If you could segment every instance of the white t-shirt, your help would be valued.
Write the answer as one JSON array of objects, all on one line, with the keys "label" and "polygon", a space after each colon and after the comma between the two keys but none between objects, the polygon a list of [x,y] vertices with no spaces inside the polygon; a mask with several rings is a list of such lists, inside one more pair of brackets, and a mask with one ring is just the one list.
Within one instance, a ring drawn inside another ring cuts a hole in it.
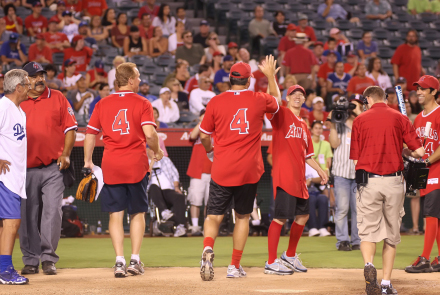
[{"label": "white t-shirt", "polygon": [[114,83],[116,79],[115,76],[116,70],[117,69],[113,68],[108,72],[108,82],[110,90],[113,90],[114,88]]},{"label": "white t-shirt", "polygon": [[0,180],[8,189],[22,198],[26,200],[26,179],[27,157],[27,146],[26,123],[26,116],[22,109],[17,107],[10,99],[4,96],[0,100],[0,159],[9,161],[12,164],[8,167],[10,171],[5,174],[0,174]]},{"label": "white t-shirt", "polygon": [[202,90],[199,88],[195,88],[197,89],[192,90],[190,95],[189,102],[189,108],[191,112],[198,116],[199,115],[201,110],[206,108],[206,106],[211,99],[216,95],[215,93],[209,90]]},{"label": "white t-shirt", "polygon": [[75,113],[75,117],[77,118],[78,124],[85,125],[83,124],[88,123],[88,118],[90,117],[89,112],[90,105],[93,101],[94,100],[94,96],[92,92],[87,91],[83,93],[79,93],[79,90],[76,96],[76,100],[79,102],[83,96],[84,96],[89,93],[92,95],[89,98],[85,99],[80,109],[76,112]]},{"label": "white t-shirt", "polygon": [[[152,170],[151,174],[150,185],[156,184],[155,185],[159,186],[157,180],[158,177],[160,184],[160,188],[163,190],[174,190],[174,185],[167,176],[163,173],[162,169],[158,169],[157,171],[156,169],[154,173]],[[162,162],[158,161],[160,162],[155,162],[152,168],[162,168]],[[156,177],[157,174],[157,178]]]},{"label": "white t-shirt", "polygon": [[391,80],[390,82],[390,77],[386,74],[379,74],[377,81],[372,74],[368,72],[367,71],[366,76],[374,80],[377,84],[380,87],[384,90],[386,90],[388,88],[392,87]]},{"label": "white t-shirt", "polygon": [[166,123],[173,123],[179,120],[180,116],[180,112],[178,107],[176,103],[174,101],[170,100],[170,102],[171,108],[167,107],[165,108],[164,106],[161,98],[158,99],[152,102],[152,106],[156,108],[158,110],[159,114],[159,121]]},{"label": "white t-shirt", "polygon": [[69,43],[70,41],[71,43],[74,36],[79,34],[78,31],[78,25],[74,23],[70,23],[72,24],[66,25],[64,26],[62,32],[62,33],[66,34],[67,38],[69,39]]},{"label": "white t-shirt", "polygon": [[78,75],[74,75],[71,77],[64,77],[62,81],[64,87],[70,87],[76,85],[76,82],[81,78],[81,74],[76,74]]}]

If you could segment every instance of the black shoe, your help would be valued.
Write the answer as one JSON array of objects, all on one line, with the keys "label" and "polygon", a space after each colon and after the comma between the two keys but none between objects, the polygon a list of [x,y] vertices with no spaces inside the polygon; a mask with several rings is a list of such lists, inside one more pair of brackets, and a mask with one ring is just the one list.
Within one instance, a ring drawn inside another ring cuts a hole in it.
[{"label": "black shoe", "polygon": [[385,285],[381,285],[382,294],[398,294],[396,290],[396,289],[393,288],[392,284],[386,286]]},{"label": "black shoe", "polygon": [[347,241],[342,241],[339,246],[338,249],[338,251],[350,251],[352,250],[350,246],[350,243]]},{"label": "black shoe", "polygon": [[440,256],[438,256],[438,258],[437,256],[431,264],[431,266],[434,272],[440,272],[440,265],[439,260]]},{"label": "black shoe", "polygon": [[25,265],[23,269],[22,268],[21,273],[22,275],[35,274],[39,273],[39,269],[38,265],[36,266],[29,265]]},{"label": "black shoe", "polygon": [[419,256],[415,262],[411,265],[405,268],[405,271],[408,273],[429,273],[433,271],[432,266],[431,268],[430,260],[429,260],[422,256]]},{"label": "black shoe", "polygon": [[377,281],[377,272],[373,265],[368,265],[364,267],[364,274],[366,285],[366,291],[367,295],[379,295],[384,294],[381,292],[381,288],[379,285]]},{"label": "black shoe", "polygon": [[57,274],[57,270],[54,263],[50,261],[45,261],[41,263],[43,264],[42,265],[43,273],[47,275],[55,275]]},{"label": "black shoe", "polygon": [[351,248],[353,250],[360,250],[360,245],[352,245]]}]

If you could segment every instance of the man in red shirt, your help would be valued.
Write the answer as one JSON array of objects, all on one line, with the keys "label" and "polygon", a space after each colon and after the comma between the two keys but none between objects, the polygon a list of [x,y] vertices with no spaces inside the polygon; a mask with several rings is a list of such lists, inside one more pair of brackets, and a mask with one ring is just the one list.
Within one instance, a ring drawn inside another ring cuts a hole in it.
[{"label": "man in red shirt", "polygon": [[[361,241],[361,250],[365,264],[364,273],[367,295],[384,294],[397,294],[390,282],[396,251],[396,247],[400,242],[400,227],[403,215],[404,189],[402,171],[404,167],[402,158],[403,142],[410,148],[404,150],[404,155],[418,158],[423,156],[425,152],[420,139],[410,121],[407,117],[387,106],[385,92],[378,86],[370,86],[362,93],[371,108],[354,119],[351,137],[350,157],[355,163],[357,188],[356,197],[358,230]],[[383,278],[380,286],[377,281],[377,272],[373,264],[373,259],[376,252],[376,244],[384,240],[383,253]]]},{"label": "man in red shirt", "polygon": [[416,90],[416,86],[412,86],[414,82],[418,81],[421,75],[424,75],[424,71],[421,64],[421,50],[418,44],[418,35],[416,30],[409,30],[406,36],[406,40],[405,44],[398,46],[391,60],[391,62],[393,65],[394,76],[396,80],[401,76],[406,78],[409,91]]},{"label": "man in red shirt", "polygon": [[[201,76],[203,76],[209,78],[211,73],[210,67],[208,65],[204,64],[199,67],[198,73],[191,77],[185,84],[185,90],[188,94],[188,99],[190,96],[191,91],[197,88],[199,88],[198,83],[199,80]],[[210,90],[212,91],[212,83],[209,89]]]},{"label": "man in red shirt", "polygon": [[[422,105],[424,110],[418,114],[414,122],[414,126],[419,137],[424,137],[425,131],[425,127],[429,121],[432,125],[429,133],[425,140],[425,152],[424,160],[429,169],[428,179],[426,189],[420,189],[423,211],[426,222],[423,253],[413,264],[405,268],[405,271],[411,273],[420,273],[425,272],[440,271],[440,266],[439,262],[440,254],[440,183],[439,179],[440,175],[440,144],[439,140],[440,130],[440,106],[436,103],[435,99],[440,87],[439,81],[435,77],[426,75],[421,77],[418,82],[413,83],[417,86],[418,102]],[[430,256],[435,240],[437,240],[439,254],[430,264]]]},{"label": "man in red shirt", "polygon": [[[273,167],[272,171],[273,183],[273,190],[275,201],[275,209],[274,218],[269,228],[268,237],[269,258],[265,265],[265,274],[290,275],[294,272],[306,272],[307,270],[302,264],[296,253],[296,249],[309,215],[308,191],[305,176],[305,162],[317,171],[322,180],[320,184],[325,184],[328,179],[327,173],[323,171],[313,158],[314,152],[312,139],[306,123],[300,117],[301,107],[305,100],[306,93],[303,87],[295,85],[288,88],[286,99],[288,103],[287,107],[281,106],[279,111],[275,114],[268,114],[268,118],[271,122],[273,130]],[[288,249],[277,260],[277,250],[281,231],[288,218],[294,220],[291,229]]]},{"label": "man in red shirt", "polygon": [[57,24],[61,22],[63,19],[62,14],[65,10],[66,12],[66,5],[64,1],[61,0],[56,2],[57,6],[56,14],[52,17],[49,20],[49,24],[51,20],[54,20]]},{"label": "man in red shirt", "polygon": [[152,18],[150,14],[146,13],[145,12],[142,16],[141,21],[141,25],[140,23],[139,28],[140,36],[148,40],[149,39],[153,37],[154,30],[154,26],[152,26]]},{"label": "man in red shirt", "polygon": [[[204,224],[204,247],[202,257],[200,273],[203,281],[212,280],[214,276],[213,263],[214,255],[213,251],[214,241],[217,236],[221,222],[225,213],[233,207],[235,211],[236,220],[233,237],[233,251],[231,264],[228,268],[227,278],[238,278],[247,276],[240,264],[241,258],[249,231],[249,218],[252,211],[259,181],[264,171],[261,150],[261,135],[265,113],[277,113],[281,100],[281,96],[275,80],[276,68],[276,61],[273,56],[268,56],[260,68],[267,77],[269,85],[269,93],[258,93],[247,90],[250,84],[252,75],[250,65],[240,62],[232,66],[229,76],[231,85],[231,89],[211,99],[207,106],[205,116],[199,128],[201,141],[210,158],[214,158],[212,169],[211,179],[207,209],[207,217]],[[213,149],[211,137],[215,132],[215,152]]]},{"label": "man in red shirt", "polygon": [[29,98],[20,105],[26,114],[26,125],[28,145],[27,150],[27,162],[26,191],[27,199],[23,199],[21,204],[22,222],[19,231],[20,245],[23,255],[22,260],[25,265],[21,274],[35,274],[39,272],[39,265],[41,260],[43,272],[49,275],[57,274],[55,263],[59,260],[59,256],[55,253],[60,238],[62,219],[61,204],[65,187],[63,175],[70,166],[70,156],[75,142],[77,125],[71,106],[62,93],[56,90],[50,89],[46,86],[45,72],[41,65],[31,61],[23,68],[29,75],[31,89],[28,94]]},{"label": "man in red shirt", "polygon": [[310,41],[314,42],[318,41],[317,40],[314,29],[308,25],[308,16],[305,14],[300,13],[298,19],[298,25],[296,29],[297,32],[305,33]]},{"label": "man in red shirt", "polygon": [[82,2],[82,10],[84,14],[85,15],[90,17],[93,16],[100,16],[102,17],[105,11],[108,7],[106,1],[104,0],[88,0]]},{"label": "man in red shirt", "polygon": [[160,7],[154,3],[157,1],[153,0],[146,0],[146,5],[140,8],[138,15],[138,16],[141,20],[142,15],[146,13],[150,15],[152,19],[158,15],[159,9]]},{"label": "man in red shirt", "polygon": [[[86,136],[84,143],[84,167],[93,169],[92,155],[95,144],[96,136],[102,131],[105,147],[102,162],[102,170],[104,181],[104,185],[101,192],[101,211],[110,213],[109,229],[116,255],[115,272],[115,277],[126,277],[127,271],[134,275],[145,273],[140,261],[139,255],[145,228],[145,213],[148,209],[148,202],[146,193],[149,174],[149,165],[146,150],[146,143],[154,153],[154,161],[162,160],[163,152],[159,146],[159,142],[151,104],[147,99],[137,94],[140,82],[140,74],[134,63],[124,63],[116,68],[116,82],[119,86],[119,90],[113,94],[100,100],[95,107],[87,127]],[[124,238],[123,221],[125,208],[130,215],[131,225],[130,230],[132,246],[132,254],[129,267],[126,267],[123,244]]]},{"label": "man in red shirt", "polygon": [[71,46],[71,45],[67,37],[64,33],[58,31],[57,26],[57,22],[52,17],[48,25],[48,32],[47,32],[43,34],[45,41],[46,39],[46,44],[52,51],[52,53],[62,52],[67,48]]},{"label": "man in red shirt", "polygon": [[35,43],[30,46],[28,56],[29,61],[33,62],[44,63],[52,63],[52,51],[46,44],[45,38],[44,38],[43,34],[37,34],[36,37]]},{"label": "man in red shirt", "polygon": [[293,24],[289,24],[287,27],[285,35],[281,38],[278,46],[279,56],[281,61],[282,61],[286,52],[290,49],[296,46],[294,39],[296,35],[296,29],[297,27]]},{"label": "man in red shirt", "polygon": [[89,64],[93,54],[93,50],[90,48],[85,46],[84,39],[81,35],[77,35],[72,38],[71,47],[64,50],[64,61],[70,59],[76,62],[76,70],[80,72],[85,72],[87,69],[87,65]]},{"label": "man in red shirt", "polygon": [[362,94],[367,88],[367,87],[376,85],[374,80],[368,77],[366,77],[366,65],[362,63],[360,63],[359,65],[358,63],[357,72],[356,70],[357,75],[352,78],[349,82],[347,88],[347,96],[349,97],[353,94]]},{"label": "man in red shirt", "polygon": [[327,95],[327,83],[328,76],[329,74],[334,72],[334,70],[337,60],[337,55],[335,51],[330,51],[327,56],[327,62],[321,65],[319,68],[318,75],[317,73],[319,86],[321,87],[321,92],[320,92],[322,97],[326,97]]},{"label": "man in red shirt", "polygon": [[41,14],[42,9],[42,5],[40,2],[36,2],[33,7],[32,10],[32,14],[25,18],[25,26],[29,36],[35,37],[37,34],[41,33],[45,33],[47,30],[48,24],[47,19],[43,16]]}]

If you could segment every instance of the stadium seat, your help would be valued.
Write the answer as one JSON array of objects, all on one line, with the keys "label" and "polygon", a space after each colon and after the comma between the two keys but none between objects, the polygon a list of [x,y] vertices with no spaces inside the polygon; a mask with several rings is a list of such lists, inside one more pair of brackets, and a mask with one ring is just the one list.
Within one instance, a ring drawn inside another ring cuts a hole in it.
[{"label": "stadium seat", "polygon": [[432,29],[427,29],[429,30],[425,30],[420,34],[423,35],[425,39],[434,40],[438,40],[440,39],[440,35],[439,31]]},{"label": "stadium seat", "polygon": [[62,65],[64,60],[64,53],[62,52],[58,52],[60,53],[53,53],[52,57],[53,61],[54,64],[57,65]]},{"label": "stadium seat", "polygon": [[229,2],[225,1],[219,1],[217,4],[216,2],[214,6],[215,8],[215,27],[218,28],[220,24],[223,24],[226,20],[226,13],[235,7],[235,5]]},{"label": "stadium seat", "polygon": [[421,21],[425,23],[429,23],[439,20],[438,15],[433,14],[429,13],[423,13],[419,15]]},{"label": "stadium seat", "polygon": [[150,60],[152,59],[144,55],[134,55],[128,59],[128,61],[134,63],[139,67],[145,64],[149,58]]},{"label": "stadium seat", "polygon": [[382,69],[390,76],[394,76],[393,67],[391,64],[382,64]]},{"label": "stadium seat", "polygon": [[155,95],[153,96],[159,97],[159,93],[160,93],[161,86],[155,85],[150,83],[150,94]]},{"label": "stadium seat", "polygon": [[432,28],[433,28],[438,31],[440,32],[440,20],[438,20],[436,21],[431,23]]},{"label": "stadium seat", "polygon": [[395,50],[397,47],[403,43],[401,39],[401,38],[396,37],[392,37],[385,40],[384,41],[385,45],[389,47],[390,48]]},{"label": "stadium seat", "polygon": [[178,123],[189,123],[198,119],[198,117],[191,112],[189,111],[181,111],[180,113],[180,117],[178,121]]},{"label": "stadium seat", "polygon": [[248,2],[244,3],[240,3],[238,6],[238,8],[245,12],[253,12],[255,8],[257,5],[256,3],[252,2]]},{"label": "stadium seat", "polygon": [[429,68],[437,65],[436,61],[431,58],[427,56],[422,55],[422,67],[425,68]]},{"label": "stadium seat", "polygon": [[352,29],[348,31],[347,30],[346,34],[349,38],[354,40],[358,40],[362,39],[362,36],[364,31],[361,29]]},{"label": "stadium seat", "polygon": [[149,76],[153,76],[154,74],[163,72],[162,69],[153,63],[150,63],[146,64],[141,67],[140,68],[140,73],[143,75]]},{"label": "stadium seat", "polygon": [[371,20],[365,20],[361,22],[360,27],[365,31],[372,31],[377,28],[379,28],[379,24],[375,21]]},{"label": "stadium seat", "polygon": [[396,11],[395,14],[397,16],[397,20],[400,22],[405,24],[414,19],[415,18],[406,11],[399,10],[401,11]]},{"label": "stadium seat", "polygon": [[419,43],[418,45],[422,50],[430,48],[432,45],[432,43],[426,39],[420,39],[419,37]]},{"label": "stadium seat", "polygon": [[168,73],[162,72],[156,72],[153,76],[153,82],[157,85],[163,85],[163,84],[165,80],[168,75]]},{"label": "stadium seat", "polygon": [[380,40],[384,40],[388,38],[390,35],[390,34],[386,29],[380,28],[376,28],[378,29],[373,30],[373,38]]},{"label": "stadium seat", "polygon": [[50,10],[48,7],[43,7],[41,13],[41,15],[47,18],[48,20],[56,14],[55,11]]},{"label": "stadium seat", "polygon": [[269,36],[263,39],[260,39],[260,55],[268,55],[272,54],[273,55],[275,50],[279,47],[278,46],[280,39],[276,36]]},{"label": "stadium seat", "polygon": [[427,54],[427,56],[428,56],[433,59],[437,59],[436,60],[440,59],[440,48],[436,47],[432,47],[434,48],[430,48],[426,50]]},{"label": "stadium seat", "polygon": [[355,26],[354,24],[347,20],[338,20],[337,23],[336,27],[342,31],[348,31],[354,28]]},{"label": "stadium seat", "polygon": [[388,47],[379,47],[378,52],[378,56],[383,59],[390,59],[393,55],[394,51]]},{"label": "stadium seat", "polygon": [[383,22],[383,27],[389,31],[398,31],[402,26],[402,24],[398,21],[394,20],[390,20],[384,23]]},{"label": "stadium seat", "polygon": [[263,8],[266,9],[264,10],[272,14],[277,11],[283,11],[285,10],[285,6],[281,4],[277,3],[276,3],[270,2],[272,3],[267,3],[263,4]]},{"label": "stadium seat", "polygon": [[238,21],[237,23],[238,29],[237,29],[239,44],[237,45],[240,45],[249,41],[249,35],[248,26],[251,19],[250,17],[245,17]]},{"label": "stadium seat", "polygon": [[322,19],[317,19],[313,21],[309,24],[316,30],[327,30],[331,29],[332,25],[329,23]]},{"label": "stadium seat", "polygon": [[419,20],[414,20],[409,22],[409,28],[417,30],[419,32],[423,31],[423,30],[428,28],[426,23],[423,22]]},{"label": "stadium seat", "polygon": [[131,1],[121,1],[116,3],[116,6],[119,10],[127,12],[128,11],[132,9],[139,9],[139,3],[138,3]]},{"label": "stadium seat", "polygon": [[129,9],[131,10],[127,11],[127,17],[130,22],[131,22],[131,19],[138,16],[139,10],[139,8],[132,8],[134,9]]},{"label": "stadium seat", "polygon": [[171,64],[175,63],[175,61],[174,57],[170,55],[165,54],[160,56],[155,59],[155,63],[159,66],[163,67],[167,67]]},{"label": "stadium seat", "polygon": [[398,6],[404,6],[406,7],[408,3],[408,0],[394,0],[394,4]]}]

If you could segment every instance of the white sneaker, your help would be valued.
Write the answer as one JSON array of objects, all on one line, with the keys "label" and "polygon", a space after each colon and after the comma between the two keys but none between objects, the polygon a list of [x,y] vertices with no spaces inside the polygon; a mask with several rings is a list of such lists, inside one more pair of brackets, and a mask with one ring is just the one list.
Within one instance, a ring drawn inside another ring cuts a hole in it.
[{"label": "white sneaker", "polygon": [[202,230],[203,229],[199,226],[192,226],[190,227],[191,231],[191,235],[194,236],[201,236],[203,235]]},{"label": "white sneaker", "polygon": [[268,263],[266,260],[264,272],[265,274],[284,275],[291,275],[295,272],[290,268],[286,267],[284,263],[279,259],[275,259],[275,260],[272,264],[268,264]]},{"label": "white sneaker", "polygon": [[201,262],[200,275],[203,281],[211,281],[214,277],[213,263],[214,257],[215,256],[213,251],[211,247],[206,247],[203,252]]},{"label": "white sneaker", "polygon": [[247,274],[246,273],[243,269],[241,265],[240,266],[238,270],[235,266],[236,265],[229,265],[228,267],[227,274],[227,278],[241,278],[246,277]]},{"label": "white sneaker", "polygon": [[280,258],[281,261],[284,262],[285,265],[290,268],[294,271],[299,272],[307,272],[307,268],[303,266],[301,259],[299,257],[300,254],[296,253],[297,254],[293,257],[289,257],[286,255],[286,251],[284,251]]},{"label": "white sneaker", "polygon": [[328,231],[326,228],[322,228],[320,229],[319,230],[320,235],[319,233],[319,235],[320,237],[331,236],[331,233],[329,232]]},{"label": "white sneaker", "polygon": [[183,224],[180,224],[176,227],[176,231],[174,233],[174,237],[179,237],[186,236],[187,232],[187,231],[184,225]]},{"label": "white sneaker", "polygon": [[174,215],[171,210],[167,209],[163,211],[162,212],[161,214],[162,218],[162,222],[164,222],[168,220]]},{"label": "white sneaker", "polygon": [[310,236],[308,237],[318,236],[320,235],[320,231],[315,228],[311,228],[313,229],[310,229],[308,235]]}]

